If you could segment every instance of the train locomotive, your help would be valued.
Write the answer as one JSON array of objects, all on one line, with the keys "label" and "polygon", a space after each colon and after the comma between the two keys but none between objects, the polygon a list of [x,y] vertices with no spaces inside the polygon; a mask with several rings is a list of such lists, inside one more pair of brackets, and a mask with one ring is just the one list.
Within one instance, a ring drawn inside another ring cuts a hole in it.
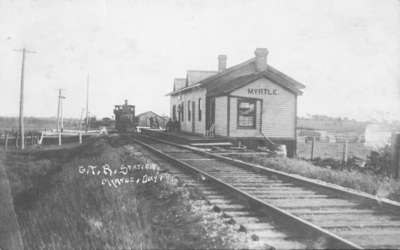
[{"label": "train locomotive", "polygon": [[136,131],[136,127],[135,110],[135,106],[133,105],[128,105],[128,100],[125,100],[125,103],[122,105],[115,105],[114,111],[115,119],[115,127],[118,132],[125,133],[130,132],[134,132]]}]

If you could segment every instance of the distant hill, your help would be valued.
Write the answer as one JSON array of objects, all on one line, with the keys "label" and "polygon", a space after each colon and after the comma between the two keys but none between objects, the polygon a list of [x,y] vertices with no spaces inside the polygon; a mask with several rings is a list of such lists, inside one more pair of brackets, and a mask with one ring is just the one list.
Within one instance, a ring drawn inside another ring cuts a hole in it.
[{"label": "distant hill", "polygon": [[321,130],[325,130],[331,132],[340,133],[351,132],[362,133],[369,122],[362,122],[345,118],[339,118],[323,116],[315,115],[309,118],[301,118],[303,117],[298,118],[298,125],[297,123],[298,128],[307,129]]},{"label": "distant hill", "polygon": [[376,124],[380,124],[390,128],[394,131],[396,130],[400,130],[400,122],[394,122],[390,123],[386,122],[368,121],[359,121],[352,119],[337,117],[332,117],[321,115],[315,115],[306,118],[304,117],[299,117],[297,121],[297,128],[300,129],[323,130],[333,133],[346,133],[363,134],[367,125],[372,123]]}]

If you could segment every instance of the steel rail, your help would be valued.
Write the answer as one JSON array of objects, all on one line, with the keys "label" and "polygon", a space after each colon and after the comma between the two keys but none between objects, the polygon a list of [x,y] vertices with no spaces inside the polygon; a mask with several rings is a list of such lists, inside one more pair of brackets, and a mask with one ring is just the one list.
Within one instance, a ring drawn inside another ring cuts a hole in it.
[{"label": "steel rail", "polygon": [[[291,222],[305,229],[310,232],[314,233],[321,237],[328,239],[329,245],[330,247],[342,249],[344,248],[349,249],[363,249],[362,247],[341,237],[330,232],[305,220],[285,211],[281,209],[276,206],[262,200],[223,181],[218,178],[211,175],[206,172],[199,169],[187,163],[177,159],[148,144],[142,140],[141,140],[136,137],[133,141],[156,153],[166,159],[192,171],[202,175],[206,177],[213,182],[228,189],[233,191],[238,194],[246,198],[254,203],[259,205],[287,219]],[[200,153],[199,151],[193,150],[189,147],[181,147],[181,145],[168,142],[165,142],[162,140],[147,137],[142,137],[142,139],[147,140],[152,140],[186,149],[190,149],[195,152]]]},{"label": "steel rail", "polygon": [[251,169],[277,175],[286,179],[289,179],[310,186],[315,186],[344,194],[349,197],[365,201],[381,206],[383,206],[389,209],[398,213],[400,210],[400,203],[395,201],[380,198],[376,196],[362,192],[336,185],[313,179],[294,174],[285,173],[285,172],[269,168],[268,167],[246,162],[228,157],[200,150],[192,147],[171,142],[145,135],[144,136],[160,142],[181,148],[187,149],[197,153],[201,154],[233,164],[236,166],[248,169]]}]

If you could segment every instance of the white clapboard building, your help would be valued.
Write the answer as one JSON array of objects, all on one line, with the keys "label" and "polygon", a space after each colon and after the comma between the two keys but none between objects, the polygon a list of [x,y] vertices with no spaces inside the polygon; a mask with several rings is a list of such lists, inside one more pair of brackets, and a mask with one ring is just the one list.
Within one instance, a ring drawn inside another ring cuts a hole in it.
[{"label": "white clapboard building", "polygon": [[364,135],[365,139],[365,145],[368,147],[375,148],[373,149],[378,149],[385,146],[386,145],[390,144],[392,136],[392,130],[389,126],[382,124],[375,123],[371,123],[366,126]]},{"label": "white clapboard building", "polygon": [[268,49],[258,47],[255,51],[255,57],[227,69],[227,55],[218,55],[218,71],[209,71],[193,70],[187,71],[186,78],[175,78],[173,90],[170,94],[170,108],[171,118],[180,122],[182,131],[197,134],[223,136],[248,141],[256,141],[266,137],[277,143],[287,145],[288,155],[294,155],[296,148],[296,131],[297,97],[302,94],[302,90],[305,86],[274,68],[267,63]]}]

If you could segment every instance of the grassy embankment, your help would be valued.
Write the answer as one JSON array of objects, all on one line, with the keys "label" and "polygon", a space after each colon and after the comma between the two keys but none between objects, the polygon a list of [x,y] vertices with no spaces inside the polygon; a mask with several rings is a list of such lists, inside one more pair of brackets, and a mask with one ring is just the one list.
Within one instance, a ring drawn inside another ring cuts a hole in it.
[{"label": "grassy embankment", "polygon": [[364,192],[384,198],[400,201],[400,181],[377,175],[366,173],[362,173],[358,171],[342,170],[337,170],[316,166],[306,161],[302,160],[285,158],[256,156],[246,155],[235,155],[234,158],[248,162],[257,164],[292,174],[297,174],[302,176],[316,179],[349,188]]},{"label": "grassy embankment", "polygon": [[[99,139],[75,148],[60,150],[40,151],[27,154],[9,154],[4,161],[7,168],[23,240],[26,249],[36,248],[43,249],[152,249],[157,248],[168,249],[205,249],[242,248],[246,240],[244,234],[236,232],[233,226],[224,223],[220,214],[211,211],[210,207],[193,192],[176,181],[169,179],[157,182],[138,183],[128,183],[113,187],[101,184],[102,175],[83,174],[79,172],[79,166],[101,166],[107,163],[114,169],[120,169],[121,164],[133,165],[146,163],[146,160],[141,153],[114,140],[108,139]],[[128,176],[140,179],[144,174],[153,175],[159,174],[154,170],[129,171]]]},{"label": "grassy embankment", "polygon": [[[13,204],[13,199],[11,193],[9,182],[5,167],[0,164],[0,249],[23,249],[21,236]],[[2,157],[1,150],[0,152],[0,158]]]}]

